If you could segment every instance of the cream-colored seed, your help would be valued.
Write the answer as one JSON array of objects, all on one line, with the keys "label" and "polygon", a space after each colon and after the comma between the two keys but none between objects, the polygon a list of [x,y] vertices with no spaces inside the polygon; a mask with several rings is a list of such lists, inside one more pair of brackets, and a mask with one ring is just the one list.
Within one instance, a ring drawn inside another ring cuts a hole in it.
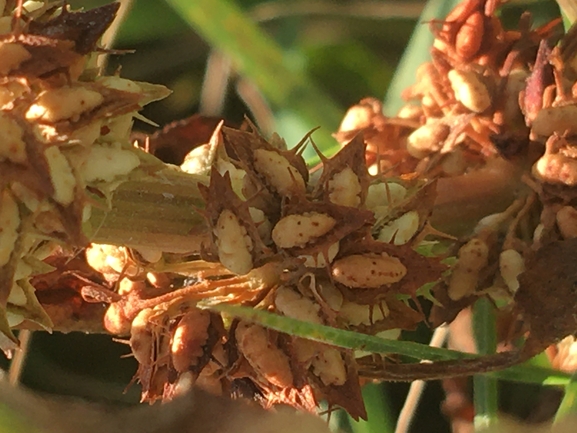
[{"label": "cream-colored seed", "polygon": [[18,207],[16,202],[8,191],[6,190],[2,192],[0,204],[0,267],[6,265],[9,261],[19,235],[18,231],[21,221]]},{"label": "cream-colored seed", "polygon": [[337,348],[327,347],[320,352],[312,361],[313,373],[320,378],[324,385],[329,386],[340,386],[346,383],[347,376],[346,367],[341,354]]},{"label": "cream-colored seed", "polygon": [[437,152],[442,148],[444,143],[450,132],[450,127],[436,119],[431,119],[428,123],[418,128],[410,134],[407,140],[407,150],[410,155],[416,158],[421,159],[432,153]]},{"label": "cream-colored seed", "polygon": [[139,312],[133,320],[131,326],[131,333],[129,342],[134,356],[139,363],[145,365],[149,365],[152,361],[154,341],[154,337],[152,333],[152,325],[149,320],[155,315],[154,309],[148,308]]},{"label": "cream-colored seed", "polygon": [[282,286],[276,291],[275,303],[275,307],[284,315],[292,318],[311,323],[321,324],[323,323],[319,315],[320,306],[289,287]]},{"label": "cream-colored seed", "polygon": [[256,149],[253,154],[255,169],[266,178],[267,181],[280,195],[285,196],[300,193],[304,193],[305,189],[305,183],[303,177],[295,167],[294,168],[284,156],[277,152],[263,149]]},{"label": "cream-colored seed", "polygon": [[116,145],[92,145],[85,164],[82,167],[81,173],[86,183],[99,181],[112,182],[116,177],[125,176],[140,165],[140,160],[136,154],[132,151],[123,149]]},{"label": "cream-colored seed", "polygon": [[31,58],[31,54],[21,45],[17,43],[0,42],[0,74],[6,75],[11,71],[19,67],[21,63]]},{"label": "cream-colored seed", "polygon": [[385,318],[387,316],[383,313],[387,313],[386,307],[379,307],[379,305],[372,306],[368,305],[359,304],[345,300],[342,305],[338,316],[349,324],[354,326],[365,325],[369,326]]},{"label": "cream-colored seed", "polygon": [[577,160],[561,154],[545,154],[534,164],[532,172],[535,177],[543,182],[550,183],[562,184],[573,187],[577,185]]},{"label": "cream-colored seed", "polygon": [[187,313],[182,317],[175,330],[172,338],[171,347],[171,357],[174,368],[179,372],[185,372],[205,353],[203,348],[208,339],[208,328],[210,324],[210,313],[205,310],[199,310],[195,309]]},{"label": "cream-colored seed", "polygon": [[320,251],[313,255],[302,255],[298,257],[304,259],[304,265],[308,267],[315,268],[324,268],[328,264],[332,262],[338,253],[339,249],[339,243],[338,241],[329,246],[326,252]]},{"label": "cream-colored seed", "polygon": [[532,135],[544,137],[548,137],[557,132],[567,132],[574,135],[577,131],[577,105],[562,105],[564,106],[549,107],[540,109],[536,117],[531,124],[531,131]]},{"label": "cream-colored seed", "polygon": [[52,183],[54,188],[54,193],[53,198],[59,203],[65,206],[69,205],[74,199],[74,193],[76,185],[76,179],[69,163],[67,159],[57,146],[51,146],[46,149],[44,153],[48,164]]},{"label": "cream-colored seed", "polygon": [[45,122],[56,122],[69,119],[75,121],[82,114],[95,108],[103,102],[104,98],[100,93],[83,87],[62,87],[43,91],[39,94],[35,102],[29,108],[26,114],[27,120],[37,120]]},{"label": "cream-colored seed", "polygon": [[399,282],[407,274],[407,268],[396,258],[381,252],[381,254],[363,254],[351,255],[340,259],[335,262],[332,267],[332,274],[335,281],[348,287],[353,288],[377,288]]},{"label": "cream-colored seed", "polygon": [[378,240],[382,242],[391,243],[391,242],[395,245],[404,245],[415,235],[419,227],[419,215],[417,211],[409,211],[398,218],[390,222],[380,229],[378,236]]},{"label": "cream-colored seed", "polygon": [[361,191],[361,186],[359,178],[350,167],[347,167],[334,175],[328,183],[329,200],[333,203],[342,206],[357,207],[361,204],[361,199],[360,195]]},{"label": "cream-colored seed", "polygon": [[556,215],[556,219],[557,225],[564,239],[571,239],[577,237],[577,211],[574,207],[568,206],[564,206],[558,211]]},{"label": "cream-colored seed", "polygon": [[253,266],[252,252],[253,244],[245,229],[240,223],[236,215],[230,209],[224,209],[220,214],[214,229],[219,258],[220,262],[228,269],[233,272],[241,275],[245,274],[251,270]]},{"label": "cream-colored seed", "polygon": [[491,97],[487,88],[481,80],[479,75],[472,71],[451,70],[448,74],[448,78],[455,94],[455,98],[466,108],[476,113],[480,113],[488,109],[491,105]]},{"label": "cream-colored seed", "polygon": [[328,215],[314,212],[289,215],[280,219],[273,229],[272,234],[273,241],[278,247],[283,248],[303,247],[309,243],[328,233],[336,224],[336,220],[332,217]]},{"label": "cream-colored seed", "polygon": [[479,273],[488,263],[489,248],[486,243],[479,239],[474,238],[460,248],[458,254],[458,260],[453,269],[450,279],[448,289],[448,294],[451,299],[456,301],[475,292],[478,280]]},{"label": "cream-colored seed", "polygon": [[0,112],[0,161],[8,160],[14,163],[22,163],[26,162],[26,146],[22,138],[22,130],[15,120]]},{"label": "cream-colored seed", "polygon": [[293,375],[290,366],[288,357],[277,347],[269,340],[267,330],[257,325],[253,325],[242,322],[237,327],[235,333],[238,347],[252,367],[262,376],[272,384],[281,388],[293,387]]},{"label": "cream-colored seed", "polygon": [[523,257],[518,251],[512,249],[508,249],[501,252],[499,262],[500,273],[507,286],[512,293],[514,293],[518,290],[519,286],[518,276],[525,270],[525,265]]},{"label": "cream-colored seed", "polygon": [[117,76],[107,76],[98,79],[97,82],[110,89],[118,90],[127,92],[132,93],[138,93],[142,92],[141,87],[135,82],[131,80],[122,78]]}]

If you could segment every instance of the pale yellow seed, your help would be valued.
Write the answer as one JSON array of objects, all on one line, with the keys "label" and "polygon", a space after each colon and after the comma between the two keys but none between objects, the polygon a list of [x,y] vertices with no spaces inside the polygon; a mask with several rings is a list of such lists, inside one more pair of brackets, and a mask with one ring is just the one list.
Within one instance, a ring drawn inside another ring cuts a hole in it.
[{"label": "pale yellow seed", "polygon": [[332,267],[332,274],[335,281],[348,287],[353,288],[377,288],[399,282],[407,274],[407,269],[398,258],[392,257],[384,253],[379,254],[363,254],[351,255],[340,259],[335,262]]},{"label": "pale yellow seed", "polygon": [[540,109],[536,117],[531,124],[531,133],[533,136],[548,137],[557,132],[567,132],[574,135],[577,131],[577,105],[562,105],[564,106],[549,107]]},{"label": "pale yellow seed", "polygon": [[17,122],[9,117],[5,113],[0,113],[0,161],[4,160],[8,160],[14,163],[25,163],[27,158],[26,155],[26,146],[22,138],[23,131],[17,123]]},{"label": "pale yellow seed", "polygon": [[421,159],[432,153],[437,152],[443,147],[444,143],[450,132],[450,127],[436,119],[430,119],[427,124],[420,127],[410,134],[407,140],[407,150],[410,155],[416,158]]},{"label": "pale yellow seed", "polygon": [[450,82],[456,98],[463,106],[476,113],[480,113],[488,109],[491,105],[491,97],[487,88],[481,80],[480,75],[472,71],[451,70],[448,74],[448,78]]},{"label": "pale yellow seed", "polygon": [[574,159],[561,154],[544,154],[534,165],[532,171],[533,175],[542,182],[567,185],[572,187],[577,185],[577,160]]},{"label": "pale yellow seed", "polygon": [[140,160],[134,151],[122,149],[119,145],[92,145],[85,163],[82,167],[81,172],[85,182],[89,183],[99,181],[112,182],[116,177],[124,176],[128,174],[140,165]]},{"label": "pale yellow seed", "polygon": [[479,272],[488,264],[489,249],[486,243],[479,239],[474,238],[460,248],[458,254],[458,260],[453,269],[450,279],[448,289],[448,294],[451,299],[456,301],[466,296],[471,295],[475,292],[478,281]]},{"label": "pale yellow seed", "polygon": [[419,227],[419,215],[417,211],[409,211],[398,218],[390,222],[381,228],[378,235],[378,240],[387,243],[392,243],[395,245],[404,245],[415,235]]},{"label": "pale yellow seed", "polygon": [[523,257],[518,251],[512,249],[508,249],[501,252],[499,259],[499,263],[500,273],[507,286],[512,293],[514,293],[518,290],[519,286],[518,276],[525,271],[525,265]]},{"label": "pale yellow seed", "polygon": [[292,318],[311,323],[322,324],[323,322],[319,316],[320,306],[307,297],[305,297],[296,291],[286,286],[280,286],[276,293],[275,300],[275,307],[284,315]]},{"label": "pale yellow seed", "polygon": [[210,324],[210,313],[205,310],[199,310],[195,309],[183,315],[174,332],[171,343],[171,357],[174,368],[179,372],[186,372],[190,367],[195,365],[198,360],[204,353],[204,346],[208,339],[208,328]]},{"label": "pale yellow seed", "polygon": [[44,151],[49,168],[51,179],[54,189],[53,198],[59,203],[66,206],[70,204],[74,199],[74,195],[76,184],[76,179],[69,163],[67,159],[57,146],[51,146]]},{"label": "pale yellow seed", "polygon": [[139,312],[133,320],[131,326],[131,333],[129,342],[134,356],[139,363],[144,365],[148,365],[152,362],[154,342],[154,338],[152,332],[152,325],[149,320],[155,315],[154,309],[148,308]]},{"label": "pale yellow seed", "polygon": [[303,247],[329,232],[336,224],[336,220],[332,217],[328,215],[315,212],[309,212],[309,213],[289,215],[280,219],[273,229],[272,234],[272,240],[278,247],[283,248]]},{"label": "pale yellow seed", "polygon": [[366,209],[374,210],[384,206],[391,207],[401,202],[407,196],[407,189],[403,186],[397,183],[389,182],[387,183],[383,182],[370,185],[368,189],[367,197],[365,203]]},{"label": "pale yellow seed", "polygon": [[0,74],[6,75],[11,71],[18,68],[22,63],[32,57],[28,50],[18,43],[0,42]]},{"label": "pale yellow seed", "polygon": [[19,235],[18,230],[21,222],[18,207],[16,202],[8,191],[4,190],[1,196],[0,207],[0,267],[6,265],[9,261]]},{"label": "pale yellow seed", "polygon": [[347,379],[347,375],[345,363],[339,350],[332,347],[326,347],[312,361],[313,373],[320,378],[324,385],[329,386],[340,386],[344,385]]},{"label": "pale yellow seed", "polygon": [[333,203],[341,206],[358,207],[361,202],[361,186],[359,178],[350,167],[347,167],[334,175],[328,183],[329,200]]},{"label": "pale yellow seed", "polygon": [[26,114],[27,120],[37,120],[54,123],[63,120],[69,119],[75,121],[83,113],[92,110],[103,102],[104,98],[100,93],[83,87],[62,87],[43,91],[39,94],[35,101],[29,108]]},{"label": "pale yellow seed", "polygon": [[248,235],[246,230],[240,223],[236,215],[230,209],[225,209],[220,214],[214,229],[219,258],[221,264],[231,271],[240,275],[244,275],[252,269],[253,265],[252,253],[253,245],[252,241]]},{"label": "pale yellow seed", "polygon": [[277,152],[263,149],[256,149],[253,154],[255,169],[266,178],[267,181],[280,195],[285,196],[305,192],[305,183],[303,178],[299,171],[293,166],[289,162],[284,156]]}]

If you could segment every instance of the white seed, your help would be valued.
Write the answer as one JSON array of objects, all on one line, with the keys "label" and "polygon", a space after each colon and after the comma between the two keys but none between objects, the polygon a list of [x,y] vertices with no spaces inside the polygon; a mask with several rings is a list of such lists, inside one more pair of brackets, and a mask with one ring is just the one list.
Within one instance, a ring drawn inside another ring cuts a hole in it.
[{"label": "white seed", "polygon": [[210,170],[214,156],[214,152],[212,150],[213,146],[209,144],[205,144],[197,147],[187,153],[183,162],[180,166],[181,170],[190,174],[205,174]]},{"label": "white seed", "polygon": [[566,105],[553,107],[549,107],[540,109],[536,117],[531,124],[531,131],[532,135],[544,137],[548,137],[557,132],[567,132],[572,135],[577,131],[577,105]]},{"label": "white seed", "polygon": [[319,315],[320,306],[291,288],[284,286],[280,286],[277,291],[275,298],[275,307],[284,315],[292,318],[311,323],[321,324],[323,323]]},{"label": "white seed", "polygon": [[18,207],[16,202],[8,191],[4,190],[1,196],[0,207],[0,267],[6,265],[9,261],[19,235],[18,230],[21,222]]},{"label": "white seed", "polygon": [[289,215],[280,219],[272,231],[272,237],[273,241],[278,247],[283,248],[304,247],[304,246],[329,232],[336,224],[336,220],[328,215],[315,212]]},{"label": "white seed", "polygon": [[334,175],[328,183],[329,200],[333,203],[342,206],[357,207],[361,204],[361,199],[360,195],[361,191],[361,186],[359,178],[350,167],[347,167]]},{"label": "white seed", "polygon": [[400,281],[407,274],[407,269],[398,258],[392,257],[384,253],[379,254],[363,254],[351,255],[340,259],[335,262],[332,267],[332,274],[335,281],[348,287],[353,288],[376,288],[395,283]]},{"label": "white seed", "polygon": [[450,279],[448,289],[448,294],[451,299],[456,301],[475,292],[479,273],[488,263],[489,248],[486,243],[479,239],[474,238],[460,248],[458,254],[458,260],[453,269]]},{"label": "white seed", "polygon": [[507,286],[512,293],[514,293],[518,290],[519,286],[518,276],[525,270],[525,266],[523,256],[517,251],[512,249],[508,249],[501,252],[499,259],[499,263],[500,273]]},{"label": "white seed", "polygon": [[354,326],[363,325],[367,325],[369,326],[385,318],[386,317],[383,311],[387,313],[386,307],[380,308],[379,305],[372,306],[368,305],[359,304],[345,300],[342,304],[341,308],[339,312],[339,317],[346,321],[349,324]]},{"label": "white seed", "polygon": [[556,219],[557,225],[564,239],[571,239],[577,237],[577,210],[570,206],[564,206],[558,211],[556,215]]},{"label": "white seed", "polygon": [[0,112],[0,161],[4,160],[8,160],[15,163],[22,163],[26,162],[26,146],[22,138],[22,130],[15,120]]},{"label": "white seed", "polygon": [[266,178],[267,181],[280,195],[285,196],[298,193],[304,193],[305,189],[305,183],[303,178],[297,169],[289,163],[285,157],[277,152],[263,149],[256,149],[253,154],[255,169]]},{"label": "white seed", "polygon": [[476,113],[480,113],[488,109],[491,105],[491,97],[487,88],[481,80],[479,75],[472,71],[451,70],[448,74],[448,78],[450,82],[456,98],[463,106]]},{"label": "white seed", "polygon": [[336,386],[341,386],[346,382],[347,376],[346,367],[341,354],[336,348],[328,347],[320,352],[312,361],[313,373],[320,378],[324,385],[329,386],[333,385]]},{"label": "white seed", "polygon": [[83,87],[62,87],[48,90],[46,90],[40,93],[35,101],[29,108],[26,114],[27,120],[37,120],[54,123],[63,120],[70,119],[74,121],[83,113],[92,110],[103,102],[104,98],[100,93]]},{"label": "white seed", "polygon": [[239,348],[251,366],[262,376],[272,384],[281,388],[293,387],[293,377],[288,358],[284,353],[269,340],[267,330],[257,325],[253,325],[242,322],[238,324],[235,333],[237,343]]},{"label": "white seed", "polygon": [[70,204],[74,199],[74,194],[76,183],[76,179],[69,163],[67,159],[57,146],[50,146],[45,151],[45,155],[49,168],[51,180],[54,188],[54,193],[53,198],[59,203],[66,206]]},{"label": "white seed", "polygon": [[253,245],[252,241],[248,235],[246,230],[240,223],[236,215],[230,209],[224,209],[220,214],[214,229],[219,259],[222,265],[231,271],[240,275],[244,275],[252,269],[253,265],[252,253]]},{"label": "white seed", "polygon": [[97,181],[112,182],[116,177],[125,176],[140,165],[140,160],[136,154],[132,151],[123,149],[117,145],[95,145],[91,147],[85,163],[82,167],[81,171],[84,181],[88,183]]},{"label": "white seed", "polygon": [[31,58],[31,54],[21,45],[17,43],[0,42],[0,74],[5,75],[11,71],[19,67],[21,63]]},{"label": "white seed", "polygon": [[378,240],[389,244],[392,240],[394,245],[405,245],[415,234],[419,227],[419,215],[417,211],[409,211],[398,218],[390,222],[381,228],[378,235]]},{"label": "white seed", "polygon": [[338,241],[329,246],[326,253],[321,251],[316,253],[315,255],[302,255],[298,257],[304,259],[304,265],[308,267],[317,268],[324,268],[328,264],[332,262],[338,253],[339,249],[339,243]]}]

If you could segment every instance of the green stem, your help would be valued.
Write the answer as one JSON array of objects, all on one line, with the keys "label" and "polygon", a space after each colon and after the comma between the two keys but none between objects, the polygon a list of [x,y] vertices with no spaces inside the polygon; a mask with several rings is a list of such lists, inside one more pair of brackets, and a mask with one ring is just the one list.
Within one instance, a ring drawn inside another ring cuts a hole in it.
[{"label": "green stem", "polygon": [[[481,431],[492,425],[497,421],[498,407],[498,397],[497,380],[493,377],[486,375],[476,375],[473,380],[474,390],[474,398],[475,416],[474,421],[475,431]],[[495,312],[492,304],[487,298],[481,298],[475,304],[473,313],[473,324],[478,353],[484,355],[495,353],[496,349],[496,333]]]},{"label": "green stem", "polygon": [[104,203],[100,208],[93,206],[91,218],[84,226],[84,232],[91,241],[98,243],[121,245],[137,248],[157,249],[165,252],[182,253],[194,253],[199,251],[200,243],[208,231],[202,215],[198,210],[204,208],[204,201],[198,189],[198,182],[206,183],[207,178],[188,174],[170,169],[165,169],[155,174],[123,183],[114,191],[109,209]]},{"label": "green stem", "polygon": [[565,388],[565,393],[560,405],[556,413],[554,421],[556,423],[558,422],[567,416],[573,414],[577,414],[577,373],[574,373],[569,382]]}]

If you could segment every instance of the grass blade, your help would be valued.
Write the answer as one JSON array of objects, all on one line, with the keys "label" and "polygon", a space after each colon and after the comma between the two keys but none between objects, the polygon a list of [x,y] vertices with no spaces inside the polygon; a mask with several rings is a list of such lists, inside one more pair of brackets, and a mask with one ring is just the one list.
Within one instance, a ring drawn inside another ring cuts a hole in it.
[{"label": "grass blade", "polygon": [[[237,305],[223,304],[212,305],[199,303],[198,308],[205,308],[244,320],[259,324],[265,327],[299,337],[343,348],[382,354],[397,354],[420,360],[438,361],[443,360],[454,360],[475,358],[476,355],[445,349],[431,347],[427,345],[408,341],[389,340],[378,337],[306,322],[275,314],[265,311]],[[546,385],[566,385],[570,379],[570,375],[555,370],[533,365],[529,362],[511,368],[486,374],[490,376],[505,380]]]},{"label": "grass blade", "polygon": [[[258,26],[248,18],[234,2],[225,0],[166,0],[181,16],[193,28],[214,48],[227,55],[238,72],[254,82],[271,103],[290,112],[297,113],[303,120],[309,130],[321,125],[321,130],[315,133],[315,141],[324,152],[331,153],[339,147],[330,134],[336,130],[344,112],[332,99],[313,84],[300,68],[290,65],[280,46],[263,32]],[[315,164],[319,159],[309,161]]]}]

